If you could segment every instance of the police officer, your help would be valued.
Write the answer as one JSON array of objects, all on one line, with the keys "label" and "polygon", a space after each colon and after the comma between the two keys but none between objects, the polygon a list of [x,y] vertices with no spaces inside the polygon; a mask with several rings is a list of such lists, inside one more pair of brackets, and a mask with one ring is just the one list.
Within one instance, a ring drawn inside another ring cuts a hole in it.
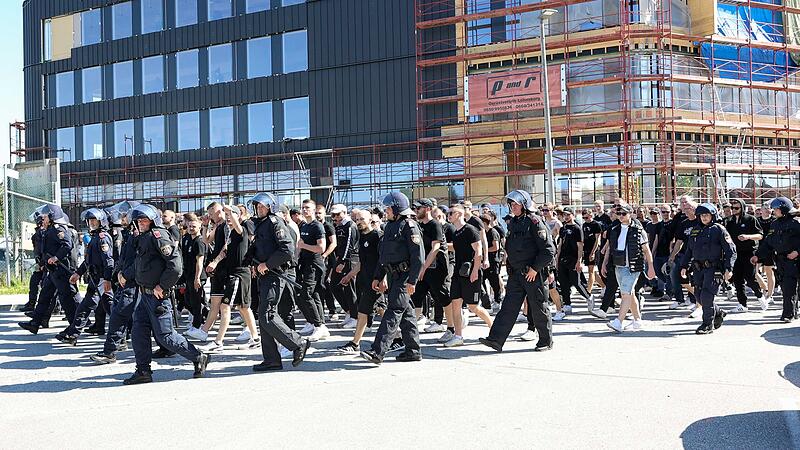
[{"label": "police officer", "polygon": [[686,242],[686,249],[680,261],[681,277],[685,278],[690,264],[694,266],[692,281],[695,291],[695,296],[702,306],[702,324],[696,329],[696,334],[709,334],[722,325],[725,314],[715,303],[714,299],[723,280],[729,280],[732,276],[732,269],[737,256],[736,247],[725,227],[715,221],[717,217],[717,208],[708,202],[696,207],[695,215],[699,217],[700,222],[692,228]]},{"label": "police officer", "polygon": [[45,230],[42,226],[42,217],[37,211],[30,215],[31,220],[35,222],[36,226],[35,230],[31,237],[35,262],[35,269],[31,275],[29,282],[29,301],[19,310],[23,312],[33,312],[35,307],[42,281],[46,272],[44,266],[42,250],[43,240]]},{"label": "police officer", "polygon": [[[112,244],[112,253],[115,264],[119,259],[122,246],[124,242],[123,228],[120,219],[120,215],[116,207],[118,204],[103,210],[106,214],[108,222],[108,228],[107,233],[111,236]],[[105,299],[101,297],[101,304],[94,311],[95,321],[91,326],[83,331],[88,334],[100,335],[105,334],[105,327],[107,314],[110,314],[113,301],[113,297],[107,297],[107,301],[102,301]],[[114,293],[119,287],[115,276],[112,276],[111,282]]]},{"label": "police officer", "polygon": [[267,193],[258,193],[248,203],[253,211],[255,228],[254,239],[245,257],[246,263],[254,267],[254,271],[258,277],[259,307],[258,316],[260,331],[263,362],[253,366],[253,371],[260,372],[283,370],[281,358],[277,342],[293,352],[292,366],[296,367],[304,360],[310,345],[309,339],[303,338],[285,324],[279,313],[279,306],[288,282],[294,283],[295,249],[295,241],[284,218],[276,215],[279,207],[274,195]]},{"label": "police officer", "polygon": [[102,364],[116,363],[116,353],[127,349],[127,335],[131,332],[130,327],[134,311],[137,285],[135,280],[136,270],[135,264],[136,256],[136,244],[139,232],[136,228],[130,224],[130,204],[123,202],[105,210],[110,217],[118,218],[121,225],[121,235],[123,239],[123,244],[116,263],[113,277],[116,281],[114,292],[114,298],[109,318],[108,331],[103,349],[90,357],[93,361]]},{"label": "police officer", "polygon": [[[98,208],[91,208],[81,213],[81,219],[86,221],[89,230],[90,240],[85,253],[85,259],[75,273],[71,275],[69,282],[75,285],[84,274],[88,274],[89,282],[86,293],[75,314],[75,318],[67,328],[55,336],[57,340],[74,346],[83,330],[87,325],[91,312],[97,308],[101,303],[110,302],[112,298],[112,291],[111,282],[114,265],[111,235],[107,233],[108,223],[106,213]],[[96,325],[102,328],[104,334],[105,322]]]},{"label": "police officer", "polygon": [[388,289],[387,308],[384,313],[374,341],[370,349],[361,351],[361,357],[375,364],[381,364],[399,326],[406,349],[395,358],[399,361],[404,362],[421,360],[418,331],[415,310],[410,297],[414,292],[424,262],[422,234],[418,225],[413,219],[414,215],[407,197],[402,192],[394,191],[385,196],[383,204],[388,222],[379,246],[379,263],[375,270],[372,285],[373,290],[384,292]]},{"label": "police officer", "polygon": [[77,287],[68,281],[77,266],[74,256],[74,235],[68,227],[68,218],[59,206],[47,204],[40,207],[37,211],[42,220],[42,225],[45,230],[43,237],[42,250],[43,259],[47,273],[43,280],[39,301],[29,322],[20,322],[18,325],[34,334],[38,333],[39,328],[47,328],[49,324],[49,319],[56,305],[56,293],[67,318],[71,323],[75,316]]},{"label": "police officer", "polygon": [[771,225],[768,234],[761,242],[756,255],[751,259],[751,263],[755,264],[773,257],[777,269],[781,277],[780,283],[783,299],[783,307],[781,319],[785,323],[789,323],[796,318],[798,313],[797,302],[797,295],[800,248],[800,223],[793,216],[794,211],[792,201],[785,197],[780,197],[773,200],[770,204],[776,219]]},{"label": "police officer", "polygon": [[481,343],[497,351],[501,351],[512,329],[524,300],[528,299],[528,314],[531,315],[539,338],[534,351],[548,351],[553,347],[552,330],[552,320],[546,300],[548,295],[546,284],[548,276],[544,269],[553,264],[556,250],[549,229],[545,223],[533,214],[533,202],[528,192],[521,190],[514,190],[506,196],[509,207],[513,216],[509,223],[506,245],[508,280],[506,287],[506,295],[489,333],[488,337],[479,339]]},{"label": "police officer", "polygon": [[763,238],[761,226],[754,216],[747,214],[745,203],[740,199],[731,199],[731,215],[725,219],[724,223],[727,230],[736,247],[737,258],[733,268],[732,279],[739,305],[727,312],[747,312],[747,297],[744,288],[745,284],[751,288],[761,308],[764,312],[768,307],[768,303],[763,297],[761,289],[755,278],[756,274],[755,265],[751,264],[750,260],[755,253],[758,243]]},{"label": "police officer", "polygon": [[123,383],[128,385],[152,382],[152,371],[150,366],[152,358],[151,333],[155,336],[157,342],[171,352],[177,353],[194,363],[194,377],[198,378],[204,376],[209,357],[201,352],[173,329],[172,305],[169,299],[169,292],[175,285],[181,274],[182,268],[180,253],[168,232],[163,227],[159,211],[151,205],[142,204],[131,210],[131,219],[136,225],[140,233],[137,243],[137,255],[135,261],[135,277],[139,290],[133,318],[132,341],[136,362],[136,372]]}]

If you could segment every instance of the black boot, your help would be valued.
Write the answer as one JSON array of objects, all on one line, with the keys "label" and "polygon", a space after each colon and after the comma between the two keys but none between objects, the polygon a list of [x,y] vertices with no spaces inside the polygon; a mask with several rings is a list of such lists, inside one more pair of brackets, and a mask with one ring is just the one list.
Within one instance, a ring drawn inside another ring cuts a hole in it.
[{"label": "black boot", "polygon": [[28,302],[20,308],[20,311],[23,312],[33,312],[35,309],[35,303],[29,302]]},{"label": "black boot", "polygon": [[152,358],[155,359],[160,359],[169,358],[176,355],[174,354],[176,353],[171,352],[166,349],[162,347],[161,346],[158,350],[153,353]]},{"label": "black boot", "polygon": [[145,371],[137,369],[132,376],[122,382],[125,385],[133,385],[147,383],[152,382],[152,371]]},{"label": "black boot", "polygon": [[31,321],[27,322],[18,322],[18,326],[26,330],[35,335],[38,334],[39,328],[40,327],[33,322],[34,321]]},{"label": "black boot", "polygon": [[307,339],[303,339],[298,349],[294,350],[293,355],[293,359],[292,363],[293,367],[299,366],[303,361],[305,357],[310,346],[310,341]]}]

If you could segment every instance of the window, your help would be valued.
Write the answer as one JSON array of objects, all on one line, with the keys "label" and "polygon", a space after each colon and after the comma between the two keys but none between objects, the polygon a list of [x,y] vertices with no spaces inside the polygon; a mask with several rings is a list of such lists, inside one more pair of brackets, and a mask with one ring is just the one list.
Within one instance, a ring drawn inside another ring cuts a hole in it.
[{"label": "window", "polygon": [[79,26],[74,27],[75,30],[80,30],[80,33],[74,33],[74,45],[76,46],[96,44],[102,41],[102,9],[93,9],[91,10],[85,11],[75,16],[75,20],[79,22]]},{"label": "window", "polygon": [[122,120],[114,123],[114,157],[132,155],[134,154],[134,120]]},{"label": "window", "polygon": [[96,66],[94,67],[86,68],[82,70],[82,99],[83,103],[89,103],[103,100],[102,89],[102,66]]},{"label": "window", "polygon": [[131,96],[133,95],[133,61],[125,61],[113,65],[113,76],[114,98],[119,98]]},{"label": "window", "polygon": [[123,3],[119,3],[112,6],[112,14],[113,22],[112,29],[113,39],[119,39],[129,37],[132,35],[132,2],[125,2]]},{"label": "window", "polygon": [[232,73],[233,66],[232,49],[232,44],[224,44],[215,46],[208,48],[209,66],[209,76],[208,80],[209,84],[214,84],[233,80]]},{"label": "window", "polygon": [[74,80],[74,74],[71,72],[63,72],[55,75],[56,85],[56,107],[74,105],[74,93],[75,89]]},{"label": "window", "polygon": [[56,153],[63,162],[74,161],[76,156],[74,148],[75,146],[75,129],[71,127],[67,128],[61,128],[56,131],[56,141],[53,146],[58,150]]},{"label": "window", "polygon": [[145,117],[143,120],[143,149],[144,153],[157,153],[164,152],[165,148],[165,123],[164,116],[155,116],[151,117]]},{"label": "window", "polygon": [[270,4],[270,0],[247,0],[246,9],[246,13],[251,13],[259,11],[263,11],[269,9]]},{"label": "window", "polygon": [[289,99],[283,101],[284,119],[284,138],[294,138],[299,139],[309,137],[310,133],[309,118],[309,101],[307,96],[301,98]]},{"label": "window", "polygon": [[195,111],[178,113],[178,150],[196,149],[200,148],[200,135],[199,112]]},{"label": "window", "polygon": [[306,0],[282,0],[281,5],[282,6],[287,6],[305,3]]},{"label": "window", "polygon": [[198,52],[196,48],[193,50],[188,50],[176,54],[176,62],[178,75],[177,84],[177,88],[180,89],[197,86],[199,84],[200,76],[197,70],[197,56]]},{"label": "window", "polygon": [[177,89],[198,86],[199,82],[198,63],[198,49],[194,49],[176,53],[177,79]]},{"label": "window", "polygon": [[198,20],[197,13],[198,13],[197,0],[175,0],[176,27],[178,27],[196,24]]},{"label": "window", "polygon": [[215,147],[230,146],[234,144],[234,120],[232,107],[210,109],[210,147]]},{"label": "window", "polygon": [[307,47],[307,35],[305,30],[299,31],[282,34],[283,44],[283,73],[288,73],[307,70],[308,66]]},{"label": "window", "polygon": [[231,12],[232,8],[231,0],[208,0],[208,19],[209,21],[226,18],[231,16]]},{"label": "window", "polygon": [[95,159],[103,157],[103,129],[102,124],[83,125],[83,159]]},{"label": "window", "polygon": [[264,37],[260,38],[247,40],[247,64],[248,78],[252,78],[268,76],[272,74],[271,65],[271,46],[269,37]]},{"label": "window", "polygon": [[146,94],[158,92],[162,92],[164,89],[164,75],[163,56],[159,55],[142,59],[141,63],[142,77],[142,94]]},{"label": "window", "polygon": [[255,144],[253,143],[270,142],[273,140],[273,128],[272,105],[269,101],[264,103],[257,103],[248,105],[248,143]]},{"label": "window", "polygon": [[164,29],[164,0],[141,0],[141,18],[142,34],[160,31]]},{"label": "window", "polygon": [[43,48],[42,61],[50,61],[52,58],[52,47],[51,43],[52,37],[52,23],[51,19],[46,19],[43,21],[42,36]]}]

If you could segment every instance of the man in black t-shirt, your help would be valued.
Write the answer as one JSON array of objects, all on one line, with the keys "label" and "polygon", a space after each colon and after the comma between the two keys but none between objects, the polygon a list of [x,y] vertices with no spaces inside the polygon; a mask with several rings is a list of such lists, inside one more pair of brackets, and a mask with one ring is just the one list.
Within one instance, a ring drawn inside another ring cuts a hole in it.
[{"label": "man in black t-shirt", "polygon": [[325,264],[323,258],[326,248],[326,239],[323,224],[314,218],[316,203],[312,200],[308,199],[303,201],[301,209],[304,221],[300,228],[300,241],[297,248],[299,252],[299,262],[302,287],[297,305],[307,321],[305,326],[299,333],[305,336],[309,336],[310,340],[315,341],[327,338],[331,335],[324,323],[324,310],[321,295],[323,279],[325,275]]},{"label": "man in black t-shirt", "polygon": [[489,263],[489,267],[483,273],[485,279],[489,284],[492,290],[493,299],[492,304],[492,312],[496,314],[500,310],[501,294],[502,289],[500,276],[501,260],[501,237],[493,223],[493,218],[492,214],[483,214],[481,219],[486,228],[487,242],[489,255],[488,259]]},{"label": "man in black t-shirt", "polygon": [[335,298],[329,285],[332,273],[336,263],[336,259],[334,253],[337,247],[337,237],[335,228],[331,223],[326,220],[326,209],[324,205],[318,204],[315,207],[315,219],[322,224],[325,232],[326,242],[326,248],[322,255],[324,263],[324,274],[321,280],[319,294],[325,307],[327,308],[330,320],[338,320],[338,315],[336,312]]},{"label": "man in black t-shirt", "polygon": [[662,268],[668,261],[670,256],[671,244],[673,240],[673,226],[671,216],[671,206],[668,204],[663,204],[658,209],[660,220],[655,224],[654,237],[652,244],[651,251],[653,253],[655,270],[657,275],[657,290],[664,293],[660,300],[666,301],[672,298],[673,287],[670,281],[669,271],[665,272]]},{"label": "man in black t-shirt", "polygon": [[603,259],[599,252],[603,227],[602,223],[595,220],[591,210],[587,209],[583,209],[582,214],[583,220],[582,229],[584,241],[583,252],[583,263],[588,267],[588,274],[587,289],[590,293],[594,287],[596,279],[596,271],[597,261]]},{"label": "man in black t-shirt", "polygon": [[188,213],[183,216],[188,232],[182,237],[181,244],[183,267],[183,274],[186,286],[185,298],[189,311],[192,316],[192,324],[184,334],[200,327],[207,318],[203,316],[204,308],[207,315],[205,292],[204,286],[207,278],[205,270],[205,259],[207,251],[207,246],[200,234],[200,220],[195,213]]},{"label": "man in black t-shirt", "polygon": [[582,261],[584,254],[583,229],[574,220],[574,211],[570,208],[564,208],[564,221],[559,234],[559,243],[556,257],[557,265],[557,276],[561,288],[560,292],[563,306],[561,311],[557,311],[554,320],[561,320],[567,312],[571,312],[571,290],[574,286],[579,294],[587,300],[589,312],[594,309],[594,299],[580,280],[579,274],[582,273]]},{"label": "man in black t-shirt", "polygon": [[[414,293],[411,297],[418,318],[422,317],[424,302],[426,302],[429,294],[437,306],[441,307],[449,317],[451,303],[448,278],[447,244],[442,226],[438,221],[434,220],[432,215],[433,203],[428,199],[423,198],[414,202],[413,206],[416,211],[417,221],[421,230],[425,257],[421,273]],[[443,332],[447,329],[440,323],[433,322],[422,331],[428,333]]]},{"label": "man in black t-shirt", "polygon": [[[675,309],[683,307],[696,307],[696,303],[693,300],[693,294],[694,290],[688,279],[682,279],[681,275],[680,262],[686,250],[686,244],[693,228],[699,224],[699,220],[695,217],[695,209],[697,205],[691,198],[685,196],[681,198],[681,204],[683,219],[678,219],[677,215],[675,220],[680,220],[679,224],[673,224],[673,231],[674,243],[670,255],[669,262],[672,266],[670,277],[672,284],[674,302],[669,307],[669,309]],[[685,299],[683,292],[684,287],[690,295]],[[700,315],[699,309],[696,315]]]},{"label": "man in black t-shirt", "polygon": [[[479,217],[473,213],[471,201],[464,201],[463,205],[465,213],[465,219],[466,223],[474,227],[479,231],[482,250],[482,259],[480,269],[480,273],[481,281],[483,278],[483,271],[489,267],[488,252],[488,247],[487,228]],[[481,297],[480,297],[483,308],[490,309],[491,307],[490,301],[488,295],[486,295],[484,283],[480,282],[481,293]]]}]

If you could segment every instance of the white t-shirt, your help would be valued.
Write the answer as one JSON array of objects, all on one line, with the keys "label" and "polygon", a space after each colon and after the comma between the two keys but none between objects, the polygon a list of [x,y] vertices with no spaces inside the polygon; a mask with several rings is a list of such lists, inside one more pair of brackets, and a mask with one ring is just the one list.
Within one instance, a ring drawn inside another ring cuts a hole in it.
[{"label": "white t-shirt", "polygon": [[619,237],[617,242],[617,246],[616,249],[620,251],[625,250],[628,231],[629,229],[629,225],[621,224],[621,228]]}]

